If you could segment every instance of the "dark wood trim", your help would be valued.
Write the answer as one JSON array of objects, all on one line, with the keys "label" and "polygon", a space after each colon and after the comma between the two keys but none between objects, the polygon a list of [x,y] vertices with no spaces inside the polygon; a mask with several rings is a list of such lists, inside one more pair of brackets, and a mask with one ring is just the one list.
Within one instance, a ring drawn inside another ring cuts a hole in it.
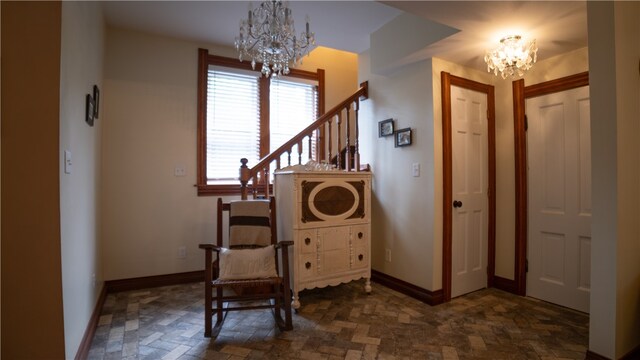
[{"label": "dark wood trim", "polygon": [[528,218],[528,204],[527,197],[528,191],[527,176],[527,148],[525,103],[526,99],[590,85],[588,71],[529,86],[525,86],[523,78],[512,83],[513,95],[515,164],[515,270],[516,294],[526,296],[526,277]]},{"label": "dark wood trim", "polygon": [[527,178],[526,169],[527,163],[525,120],[524,105],[525,101],[524,94],[524,79],[512,82],[514,121],[514,137],[515,177],[515,185],[516,189],[515,200],[515,237],[516,241],[515,245],[514,276],[517,295],[526,296],[526,253],[527,219]]},{"label": "dark wood trim", "polygon": [[107,294],[106,286],[103,284],[102,288],[91,316],[86,328],[85,332],[80,344],[77,352],[74,359],[76,360],[87,359],[91,347],[91,343],[98,325],[100,316]]},{"label": "dark wood trim", "polygon": [[198,194],[200,194],[201,188],[207,188],[206,179],[206,108],[207,86],[207,61],[208,51],[205,49],[198,49],[198,63],[197,86],[197,180]]},{"label": "dark wood trim", "polygon": [[620,358],[620,360],[627,360],[640,359],[640,344],[636,346],[636,347]]},{"label": "dark wood trim", "polygon": [[442,139],[443,167],[443,241],[442,249],[443,253],[442,286],[444,301],[451,301],[451,278],[452,256],[452,210],[451,206],[452,202],[452,145],[451,122],[451,113],[450,74],[445,72],[441,72],[442,119]]},{"label": "dark wood trim", "polygon": [[[210,185],[198,186],[198,196],[221,196],[225,195],[228,196],[237,195],[241,195],[241,184],[227,184],[223,185]],[[247,188],[249,193],[252,191],[253,187],[252,185],[248,185]],[[270,184],[269,187],[271,195],[273,192],[273,184]],[[261,184],[260,188],[264,188]]]},{"label": "dark wood trim", "polygon": [[[623,360],[629,360],[640,359],[640,345],[638,345],[627,353],[618,359]],[[587,350],[585,358],[585,360],[612,360],[609,358],[601,355],[591,351],[592,350]]]},{"label": "dark wood trim", "polygon": [[580,87],[587,86],[589,83],[589,76],[588,72],[581,73],[537,84],[526,86],[524,90],[524,98],[531,98],[535,97],[568,90]]},{"label": "dark wood trim", "polygon": [[446,72],[441,72],[442,120],[443,185],[443,255],[442,282],[444,301],[451,301],[452,234],[452,141],[451,118],[451,95],[450,90],[452,85],[484,93],[487,95],[487,105],[488,165],[488,198],[487,281],[487,287],[493,286],[495,271],[495,247],[496,195],[495,130],[495,94],[493,86],[452,75]]},{"label": "dark wood trim", "polygon": [[585,356],[585,360],[611,360],[610,358],[603,356],[589,350],[587,350]]},{"label": "dark wood trim", "polygon": [[115,280],[110,280],[105,282],[105,286],[107,293],[111,293],[156,287],[204,281],[204,271],[202,270],[190,272],[143,277]]},{"label": "dark wood trim", "polygon": [[507,292],[512,293],[517,295],[517,289],[515,280],[508,279],[498,276],[494,276],[493,279],[494,280],[493,287]]},{"label": "dark wood trim", "polygon": [[267,155],[270,150],[270,120],[270,78],[262,76],[259,81],[260,93],[259,91],[260,115],[260,130],[259,138],[260,136],[259,153],[261,158]]},{"label": "dark wood trim", "polygon": [[[325,91],[326,86],[325,79],[325,73],[324,69],[318,69],[318,85],[317,90],[318,98],[317,111],[317,115],[320,116],[324,115],[325,111],[325,100],[326,102]],[[324,126],[319,129],[317,133],[316,153],[319,161],[325,160],[326,155],[325,148],[325,130]]]},{"label": "dark wood trim", "polygon": [[430,291],[383,273],[372,269],[371,272],[371,280],[382,285],[423,302],[432,306],[443,303],[443,291],[441,290]]},{"label": "dark wood trim", "polygon": [[485,89],[488,90],[487,97],[487,102],[488,120],[487,124],[488,138],[488,185],[489,189],[488,200],[488,215],[487,264],[487,287],[493,287],[495,276],[495,259],[496,219],[496,167],[495,110],[495,90],[492,85]]},{"label": "dark wood trim", "polygon": [[[247,61],[240,62],[239,59],[226,57],[210,54],[208,54],[207,59],[208,64],[211,64],[219,66],[226,67],[235,68],[244,70],[260,72],[261,66],[262,68],[262,63],[257,62],[255,68],[256,69],[252,68],[251,63]],[[284,76],[300,78],[310,80],[318,80],[317,73],[309,71],[292,68],[291,67],[289,75],[283,75]]]}]

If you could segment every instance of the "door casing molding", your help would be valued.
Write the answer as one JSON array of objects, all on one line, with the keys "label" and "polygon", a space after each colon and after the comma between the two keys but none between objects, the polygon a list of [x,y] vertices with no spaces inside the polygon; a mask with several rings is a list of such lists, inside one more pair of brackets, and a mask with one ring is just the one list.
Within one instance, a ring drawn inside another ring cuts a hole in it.
[{"label": "door casing molding", "polygon": [[442,276],[443,302],[451,301],[452,249],[452,139],[451,116],[451,85],[480,92],[487,95],[488,174],[489,194],[488,199],[488,216],[487,287],[493,287],[495,268],[495,156],[495,98],[493,86],[460,77],[455,76],[443,71],[441,75],[442,110],[443,195],[443,249]]},{"label": "door casing molding", "polygon": [[527,195],[528,191],[527,174],[526,131],[525,104],[526,99],[572,89],[589,85],[588,71],[577,74],[529,86],[524,86],[524,79],[512,82],[513,94],[514,124],[515,164],[515,250],[514,275],[516,294],[526,297],[526,262],[527,256],[528,206]]}]

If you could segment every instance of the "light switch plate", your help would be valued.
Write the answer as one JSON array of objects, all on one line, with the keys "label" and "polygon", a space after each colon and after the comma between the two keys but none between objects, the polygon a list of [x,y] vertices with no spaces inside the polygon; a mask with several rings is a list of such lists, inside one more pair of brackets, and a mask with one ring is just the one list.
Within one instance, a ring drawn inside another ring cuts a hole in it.
[{"label": "light switch plate", "polygon": [[412,166],[412,173],[413,177],[419,177],[420,175],[420,164],[418,163],[413,163]]},{"label": "light switch plate", "polygon": [[65,174],[71,174],[72,170],[72,162],[71,151],[69,150],[64,150],[64,170]]}]

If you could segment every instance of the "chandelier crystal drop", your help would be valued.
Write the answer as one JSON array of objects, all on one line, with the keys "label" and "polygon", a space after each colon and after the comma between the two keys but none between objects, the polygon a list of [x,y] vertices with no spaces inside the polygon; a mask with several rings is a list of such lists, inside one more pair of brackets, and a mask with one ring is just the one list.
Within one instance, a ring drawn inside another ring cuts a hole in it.
[{"label": "chandelier crystal drop", "polygon": [[494,50],[487,50],[484,59],[487,64],[487,72],[493,71],[496,76],[500,73],[503,79],[510,77],[514,78],[523,76],[525,72],[531,68],[537,59],[537,51],[536,40],[524,41],[519,34],[505,37],[500,40],[500,46]]},{"label": "chandelier crystal drop", "polygon": [[239,36],[235,40],[235,46],[239,53],[239,60],[250,59],[254,71],[256,63],[262,63],[261,73],[268,77],[272,75],[286,75],[290,72],[290,68],[302,63],[302,57],[306,56],[315,46],[315,34],[309,31],[309,20],[307,16],[305,30],[297,39],[291,9],[280,1],[263,1],[258,8],[252,9],[250,4],[247,19],[241,20]]}]

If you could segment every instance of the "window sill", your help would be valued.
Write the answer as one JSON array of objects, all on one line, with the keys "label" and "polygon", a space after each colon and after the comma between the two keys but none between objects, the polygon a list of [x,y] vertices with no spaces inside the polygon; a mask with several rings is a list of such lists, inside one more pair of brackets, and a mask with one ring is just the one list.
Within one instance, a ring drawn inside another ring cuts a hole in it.
[{"label": "window sill", "polygon": [[[197,189],[197,196],[231,196],[235,195],[240,196],[241,194],[241,184],[211,185],[205,184],[196,185]],[[258,194],[264,195],[264,186],[258,186]],[[253,187],[249,185],[247,188],[247,194],[251,196]],[[271,194],[273,194],[273,185],[269,185],[269,189]]]}]

